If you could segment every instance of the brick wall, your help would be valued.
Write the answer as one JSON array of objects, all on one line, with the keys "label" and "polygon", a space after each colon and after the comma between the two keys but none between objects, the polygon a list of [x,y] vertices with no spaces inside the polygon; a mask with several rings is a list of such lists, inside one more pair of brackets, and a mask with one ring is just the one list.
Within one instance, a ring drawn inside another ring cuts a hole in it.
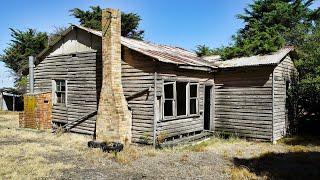
[{"label": "brick wall", "polygon": [[34,94],[30,95],[31,94],[24,95],[24,112],[19,114],[19,127],[23,128],[42,129],[51,129],[52,126],[51,121],[52,111],[52,107],[51,92],[47,92],[47,93]]},{"label": "brick wall", "polygon": [[96,127],[97,140],[115,141],[124,143],[131,142],[131,116],[123,91],[121,80],[121,14],[119,10],[107,9],[102,11],[102,53],[103,75],[102,86],[99,103]]}]

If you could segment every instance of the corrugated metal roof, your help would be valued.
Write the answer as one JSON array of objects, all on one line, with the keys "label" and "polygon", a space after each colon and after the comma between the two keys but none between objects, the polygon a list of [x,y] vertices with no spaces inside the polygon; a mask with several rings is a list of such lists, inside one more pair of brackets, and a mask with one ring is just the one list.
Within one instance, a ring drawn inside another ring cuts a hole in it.
[{"label": "corrugated metal roof", "polygon": [[284,57],[287,56],[288,53],[294,49],[293,47],[285,47],[276,52],[270,54],[264,55],[259,55],[247,57],[236,58],[224,61],[216,61],[213,63],[214,65],[219,67],[220,68],[225,68],[240,67],[251,66],[270,65],[274,65],[279,64]]},{"label": "corrugated metal roof", "polygon": [[[270,65],[274,65],[280,63],[283,58],[291,51],[293,50],[293,47],[287,47],[280,50],[274,53],[266,55],[259,55],[255,56],[247,57],[236,58],[224,61],[220,61],[218,56],[202,57],[204,58],[199,57],[194,53],[189,51],[182,48],[165,45],[161,45],[149,42],[131,39],[125,37],[121,37],[121,44],[131,49],[146,55],[154,58],[161,62],[170,63],[183,66],[184,65],[200,67],[215,68],[225,68],[242,67],[251,66]],[[75,27],[91,33],[96,35],[102,37],[102,32],[81,26],[77,25],[71,25],[63,34],[62,36],[55,41],[51,45],[38,55],[38,57],[45,55],[47,51],[65,35],[71,31]]]},{"label": "corrugated metal roof", "polygon": [[[121,44],[131,49],[139,52],[146,55],[154,58],[162,62],[175,64],[180,65],[204,66],[210,67],[214,67],[206,61],[199,57],[194,53],[189,51],[182,48],[169,46],[167,45],[161,45],[149,42],[122,37],[121,38]],[[79,28],[92,33],[98,36],[102,37],[102,35],[101,31],[98,31],[83,27],[84,26],[73,25]]]}]

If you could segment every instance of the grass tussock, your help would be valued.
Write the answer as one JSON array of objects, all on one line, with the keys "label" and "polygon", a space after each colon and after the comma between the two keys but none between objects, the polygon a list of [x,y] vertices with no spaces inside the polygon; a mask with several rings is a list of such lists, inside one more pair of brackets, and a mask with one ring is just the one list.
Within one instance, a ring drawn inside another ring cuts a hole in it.
[{"label": "grass tussock", "polygon": [[239,143],[245,143],[246,141],[235,136],[230,136],[227,138],[224,137],[220,135],[216,135],[212,137],[200,143],[199,143],[192,145],[187,146],[184,148],[182,149],[185,150],[195,152],[204,152],[212,149],[217,147],[221,147],[223,145],[227,145]]},{"label": "grass tussock", "polygon": [[260,178],[262,177],[259,177],[255,174],[249,171],[248,168],[244,167],[233,167],[230,169],[231,179],[234,180],[252,180],[263,179],[267,179],[266,177]]},{"label": "grass tussock", "polygon": [[128,145],[130,146],[125,146],[123,150],[119,153],[114,153],[114,157],[115,161],[121,164],[128,164],[133,161],[138,159],[141,155],[141,153],[136,146]]},{"label": "grass tussock", "polygon": [[180,162],[185,163],[187,163],[189,160],[189,155],[187,154],[182,154],[180,158]]}]

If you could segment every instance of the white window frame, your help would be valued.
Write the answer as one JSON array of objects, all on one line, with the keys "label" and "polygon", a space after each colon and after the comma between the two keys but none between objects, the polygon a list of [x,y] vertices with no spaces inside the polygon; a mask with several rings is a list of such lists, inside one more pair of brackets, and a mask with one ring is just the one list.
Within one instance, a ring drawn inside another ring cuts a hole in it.
[{"label": "white window frame", "polygon": [[[67,80],[61,79],[55,79],[53,80],[52,81],[52,101],[53,105],[62,105],[66,106],[67,104],[67,97],[68,91],[67,84],[68,84]],[[58,99],[57,96],[57,81],[62,82],[60,81],[64,81],[65,83],[65,88],[64,95],[65,93],[64,103],[58,103],[57,100]]]},{"label": "white window frame", "polygon": [[[162,116],[161,114],[162,119],[169,119],[176,118],[193,116],[197,116],[200,114],[199,107],[199,95],[200,97],[199,90],[200,86],[199,82],[190,82],[175,80],[168,80],[163,83],[163,100],[161,104],[162,107],[160,107],[162,111]],[[187,83],[186,88],[186,115],[177,115],[177,94],[176,83],[178,82],[182,82]],[[197,97],[193,97],[191,98],[196,100],[196,112],[195,114],[191,114],[190,111],[190,98],[191,100],[190,93],[190,85],[196,85],[197,87]],[[173,115],[171,116],[165,116],[164,111],[165,107],[164,107],[166,99],[167,100],[172,100],[172,105],[173,111],[172,109]],[[166,98],[165,95],[165,90],[164,86],[171,84],[173,85],[173,98]]]},{"label": "white window frame", "polygon": [[[163,86],[163,95],[164,99],[163,97],[164,100],[162,104],[163,108],[162,107],[163,112],[162,115],[163,113],[162,117],[165,118],[171,118],[176,116],[176,107],[175,109],[176,103],[176,93],[175,89],[176,87],[176,83],[172,81],[168,82],[165,82]],[[172,100],[172,116],[165,116],[164,111],[165,107],[164,109],[165,101],[167,100]],[[165,85],[169,85],[172,84],[173,86],[173,97],[171,98],[166,98],[165,95]]]},{"label": "white window frame", "polygon": [[[188,106],[189,108],[188,115],[198,115],[199,113],[199,83],[197,83],[191,82],[193,83],[189,83],[189,94],[188,98],[189,96],[188,101],[189,101]],[[195,99],[196,101],[196,112],[195,114],[191,114],[190,109],[190,105],[191,105],[190,101],[191,99]],[[192,85],[196,85],[197,87],[197,96],[195,97],[191,97],[190,90],[190,86]]]}]

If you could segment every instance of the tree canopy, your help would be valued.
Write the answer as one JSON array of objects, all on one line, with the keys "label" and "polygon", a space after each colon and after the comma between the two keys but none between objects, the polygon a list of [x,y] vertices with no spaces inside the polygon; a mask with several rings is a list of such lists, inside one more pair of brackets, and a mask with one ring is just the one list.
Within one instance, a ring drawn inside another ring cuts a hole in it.
[{"label": "tree canopy", "polygon": [[[24,91],[26,88],[27,81],[26,76],[22,73],[27,72],[28,68],[28,56],[35,56],[48,46],[48,41],[51,42],[56,38],[61,35],[62,32],[67,29],[64,27],[55,27],[53,33],[39,32],[33,29],[28,29],[25,31],[15,29],[11,29],[11,37],[12,39],[8,46],[0,56],[0,60],[3,61],[8,68],[12,69],[16,76],[16,80],[15,85],[19,90]],[[73,16],[79,19],[81,25],[92,29],[101,30],[101,23],[102,9],[98,6],[92,6],[90,11],[86,11],[76,8],[70,10]],[[134,13],[121,13],[122,20],[121,25],[122,30],[121,32],[122,36],[138,39],[143,39],[144,31],[138,29],[141,20],[140,16]]]},{"label": "tree canopy", "polygon": [[1,60],[5,63],[8,68],[12,69],[16,76],[16,81],[15,83],[17,88],[24,90],[26,85],[26,80],[23,76],[23,72],[28,71],[28,57],[32,55],[34,56],[41,52],[47,45],[48,36],[47,33],[42,32],[38,32],[33,29],[29,29],[25,31],[22,31],[14,29],[10,29],[11,31],[11,35],[12,39],[8,46],[1,55]]},{"label": "tree canopy", "polygon": [[270,53],[278,50],[286,45],[292,45],[295,47],[296,55],[294,62],[299,72],[299,80],[296,85],[292,87],[289,93],[296,101],[301,117],[308,115],[320,118],[320,28],[320,8],[312,9],[310,7],[315,0],[256,0],[245,9],[244,12],[236,17],[244,21],[244,27],[239,30],[236,34],[232,36],[233,40],[232,44],[228,46],[215,49],[211,49],[204,45],[198,46],[196,53],[200,56],[204,54],[209,55],[216,53],[220,55],[224,59],[228,59],[236,57],[257,55]]},{"label": "tree canopy", "polygon": [[[76,8],[70,10],[71,14],[72,15],[76,18],[79,19],[80,24],[85,27],[101,31],[102,27],[101,28],[102,9],[98,6],[91,6],[90,9],[92,10],[87,10],[87,11]],[[121,34],[122,36],[136,39],[142,40],[144,35],[144,31],[139,29],[139,24],[141,20],[140,16],[138,14],[132,13],[126,13],[122,12],[121,15]]]},{"label": "tree canopy", "polygon": [[213,50],[212,49],[211,50],[209,46],[205,45],[198,45],[196,48],[195,52],[199,57],[208,56],[213,54]]},{"label": "tree canopy", "polygon": [[231,46],[222,47],[217,51],[210,50],[213,52],[219,53],[223,59],[228,59],[236,57],[247,56],[270,53],[278,50],[286,45],[300,46],[304,41],[307,35],[314,26],[314,22],[319,19],[320,13],[319,9],[312,10],[310,7],[315,0],[257,0],[244,9],[244,13],[237,15],[237,18],[244,21],[244,27],[240,29],[236,34],[232,36],[233,41]]}]

